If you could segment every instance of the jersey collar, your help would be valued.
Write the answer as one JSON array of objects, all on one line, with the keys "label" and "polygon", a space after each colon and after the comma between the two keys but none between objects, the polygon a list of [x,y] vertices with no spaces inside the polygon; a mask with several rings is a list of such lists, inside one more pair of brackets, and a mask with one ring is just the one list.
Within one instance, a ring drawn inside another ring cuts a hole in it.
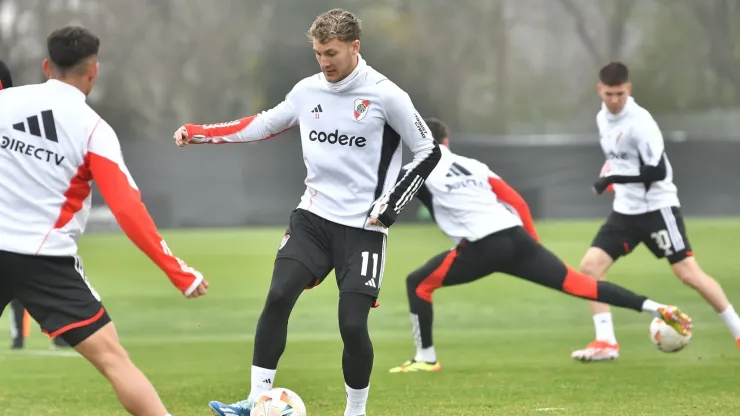
[{"label": "jersey collar", "polygon": [[622,118],[632,110],[636,105],[634,98],[631,96],[629,96],[626,102],[624,107],[620,113],[616,114],[612,114],[606,107],[606,106],[602,101],[602,108],[607,120],[611,122],[620,120]]},{"label": "jersey collar", "polygon": [[331,82],[327,81],[323,74],[321,75],[329,89],[334,92],[344,92],[352,89],[360,83],[366,78],[361,75],[367,72],[367,64],[360,54],[358,54],[358,64],[351,74],[341,81],[335,82]]},{"label": "jersey collar", "polygon": [[45,83],[59,91],[59,92],[67,94],[75,98],[79,98],[83,101],[87,100],[85,94],[77,88],[71,85],[61,81],[53,79],[50,79]]}]

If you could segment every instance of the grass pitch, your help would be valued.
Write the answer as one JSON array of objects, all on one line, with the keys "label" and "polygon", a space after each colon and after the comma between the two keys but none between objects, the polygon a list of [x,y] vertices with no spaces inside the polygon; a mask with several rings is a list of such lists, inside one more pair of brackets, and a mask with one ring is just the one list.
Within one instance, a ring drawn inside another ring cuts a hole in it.
[{"label": "grass pitch", "polygon": [[[388,370],[414,355],[404,283],[406,274],[451,244],[434,226],[398,225],[391,230],[381,307],[371,312],[371,334],[376,352],[368,412],[370,416],[432,415],[737,415],[740,401],[737,385],[740,353],[724,325],[702,298],[673,277],[665,261],[656,261],[644,247],[617,263],[609,279],[661,302],[678,304],[695,319],[695,331],[691,346],[677,354],[663,354],[653,347],[648,336],[649,315],[623,310],[614,310],[617,333],[622,349],[622,358],[610,363],[584,364],[570,360],[571,350],[585,346],[593,337],[593,326],[586,302],[504,275],[494,275],[475,283],[436,291],[435,343],[443,371],[436,374],[388,374]],[[174,416],[208,415],[207,402],[214,399],[230,402],[244,398],[248,392],[253,333],[269,282],[275,251],[282,237],[284,228],[174,232],[165,233],[172,251],[203,272],[212,284],[208,296],[197,300],[184,300],[152,263],[120,234],[87,235],[80,244],[87,275],[102,297],[134,362],[151,378]],[[49,351],[49,341],[34,327],[25,352],[0,351],[0,415],[125,415],[108,384],[91,366],[78,356]],[[337,289],[332,276],[319,287],[304,294],[292,315],[287,349],[280,364],[275,385],[291,388],[305,398],[311,416],[343,415],[345,400],[341,368],[341,343],[337,323]],[[740,300],[740,263],[736,260],[740,221],[688,219],[690,239],[700,264],[723,284],[731,299]],[[599,224],[595,222],[541,222],[538,227],[543,242],[567,262],[576,266]],[[0,319],[0,332],[7,334],[8,318]]]}]

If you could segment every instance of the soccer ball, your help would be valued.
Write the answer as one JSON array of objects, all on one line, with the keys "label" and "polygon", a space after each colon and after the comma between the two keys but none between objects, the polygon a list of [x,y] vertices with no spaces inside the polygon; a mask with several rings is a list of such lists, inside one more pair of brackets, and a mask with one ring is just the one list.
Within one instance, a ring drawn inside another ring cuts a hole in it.
[{"label": "soccer ball", "polygon": [[654,318],[650,325],[650,336],[651,340],[660,351],[668,353],[681,351],[690,341],[692,333],[690,332],[686,335],[682,335],[660,318]]},{"label": "soccer ball", "polygon": [[307,416],[307,411],[305,405],[300,397],[294,392],[285,388],[274,388],[259,397],[251,411],[251,416]]}]

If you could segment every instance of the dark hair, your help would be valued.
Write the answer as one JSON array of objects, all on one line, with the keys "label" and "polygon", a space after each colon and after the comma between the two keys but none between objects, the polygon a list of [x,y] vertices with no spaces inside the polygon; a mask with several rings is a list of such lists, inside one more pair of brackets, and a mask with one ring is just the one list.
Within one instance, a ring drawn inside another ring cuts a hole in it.
[{"label": "dark hair", "polygon": [[9,88],[13,86],[11,74],[6,64],[2,61],[0,61],[0,90],[5,88]]},{"label": "dark hair", "polygon": [[50,61],[61,70],[63,71],[73,68],[85,60],[98,54],[100,43],[99,38],[87,29],[79,26],[67,26],[52,32],[47,39],[47,46]]},{"label": "dark hair", "polygon": [[626,65],[620,62],[610,62],[599,71],[599,78],[602,83],[609,86],[619,86],[629,81],[629,71]]},{"label": "dark hair", "polygon": [[437,142],[437,143],[441,143],[444,138],[449,138],[450,134],[449,127],[442,121],[436,118],[431,117],[424,120],[430,130],[433,137]]}]

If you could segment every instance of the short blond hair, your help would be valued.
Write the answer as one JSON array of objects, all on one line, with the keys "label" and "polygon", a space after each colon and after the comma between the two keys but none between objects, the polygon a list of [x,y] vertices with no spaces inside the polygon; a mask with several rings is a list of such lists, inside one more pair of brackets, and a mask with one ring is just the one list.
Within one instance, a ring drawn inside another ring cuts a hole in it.
[{"label": "short blond hair", "polygon": [[334,39],[337,39],[344,42],[352,42],[360,39],[362,30],[360,19],[351,12],[338,8],[327,11],[318,16],[312,24],[307,33],[307,37],[312,41],[317,41],[323,45]]}]

